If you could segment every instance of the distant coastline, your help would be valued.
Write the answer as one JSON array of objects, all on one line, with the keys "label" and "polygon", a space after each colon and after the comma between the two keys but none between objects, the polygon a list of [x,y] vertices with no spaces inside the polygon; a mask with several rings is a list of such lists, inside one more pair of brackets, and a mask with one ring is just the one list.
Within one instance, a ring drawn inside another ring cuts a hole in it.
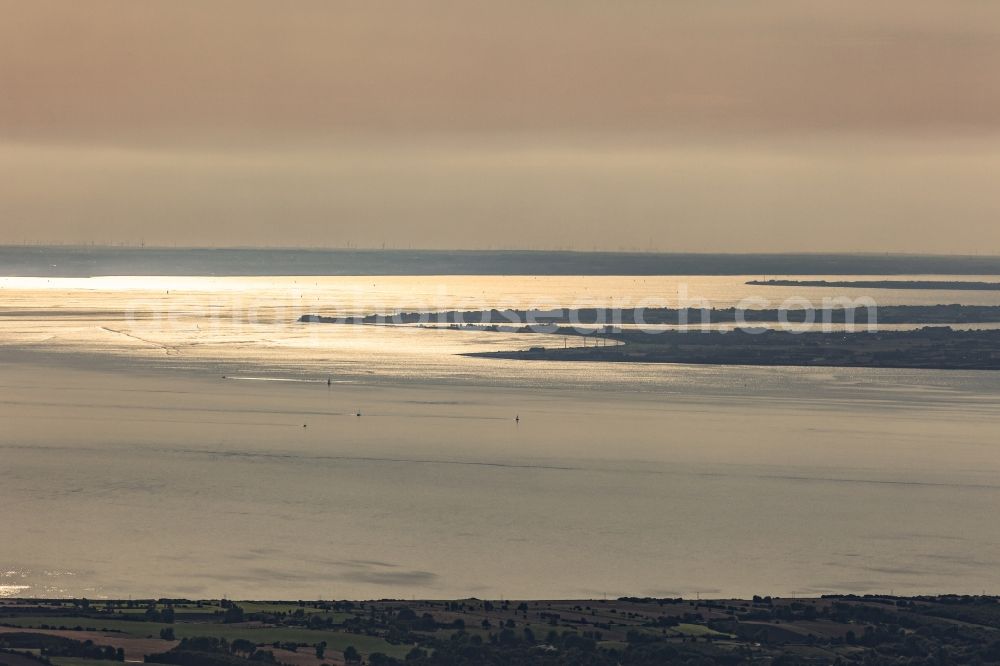
[{"label": "distant coastline", "polygon": [[636,276],[731,275],[751,276],[882,275],[1000,275],[1000,256],[815,253],[752,253],[746,254],[520,250],[468,250],[233,248],[182,248],[82,246],[0,245],[0,276],[84,277],[101,276],[256,276],[451,275],[632,275]]},{"label": "distant coastline", "polygon": [[803,280],[772,279],[774,280],[750,280],[745,284],[759,286],[821,287],[883,289],[953,290],[977,290],[1000,291],[1000,282],[964,281],[907,281],[885,280],[847,281]]},{"label": "distant coastline", "polygon": [[937,325],[1000,322],[1000,306],[984,305],[939,304],[935,305],[898,305],[876,307],[832,308],[823,311],[799,309],[756,309],[716,308],[703,310],[694,308],[560,308],[552,310],[498,309],[486,310],[452,310],[437,312],[402,312],[341,317],[306,313],[299,318],[299,323],[368,324],[420,324],[425,323],[492,326],[518,326],[554,324],[620,324],[631,325],[658,324],[673,325],[710,323],[741,323],[806,322],[813,316],[817,324],[824,321],[823,315],[828,315],[830,323],[847,323],[866,324],[870,321],[883,324],[933,324]]}]

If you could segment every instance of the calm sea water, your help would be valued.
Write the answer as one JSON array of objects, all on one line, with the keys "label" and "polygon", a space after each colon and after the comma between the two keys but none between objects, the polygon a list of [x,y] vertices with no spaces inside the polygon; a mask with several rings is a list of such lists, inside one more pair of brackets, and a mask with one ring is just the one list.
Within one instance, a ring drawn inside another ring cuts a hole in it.
[{"label": "calm sea water", "polygon": [[[1000,507],[1000,377],[997,373],[810,368],[771,368],[499,361],[459,356],[463,352],[563,343],[562,339],[476,332],[297,324],[298,315],[462,308],[675,304],[681,291],[723,308],[755,295],[778,302],[791,296],[819,301],[831,291],[745,286],[745,277],[583,277],[340,277],[0,278],[0,595],[307,597],[564,597],[612,595],[733,595],[841,592],[996,592],[1000,584],[1000,529],[993,517]],[[957,302],[999,304],[996,292],[871,291],[880,304]]]}]

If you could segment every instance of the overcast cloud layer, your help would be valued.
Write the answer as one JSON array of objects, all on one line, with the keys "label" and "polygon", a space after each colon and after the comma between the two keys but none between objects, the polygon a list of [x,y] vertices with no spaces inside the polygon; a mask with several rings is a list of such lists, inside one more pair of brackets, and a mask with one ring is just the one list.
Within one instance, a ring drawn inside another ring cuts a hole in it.
[{"label": "overcast cloud layer", "polygon": [[138,242],[191,245],[290,245],[422,247],[618,248],[721,251],[882,251],[1000,253],[1000,3],[985,2],[653,2],[424,0],[420,2],[104,1],[0,1],[0,242]]}]

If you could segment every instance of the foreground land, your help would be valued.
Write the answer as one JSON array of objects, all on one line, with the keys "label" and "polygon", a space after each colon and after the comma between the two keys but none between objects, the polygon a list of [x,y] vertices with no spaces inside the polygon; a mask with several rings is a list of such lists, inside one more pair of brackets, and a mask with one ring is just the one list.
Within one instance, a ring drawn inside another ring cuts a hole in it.
[{"label": "foreground land", "polygon": [[0,663],[12,666],[95,666],[121,660],[199,666],[232,666],[266,663],[313,666],[324,664],[661,664],[680,663],[703,664],[976,664],[1000,662],[1000,598],[984,596],[883,597],[831,596],[809,599],[702,600],[634,598],[609,600],[527,601],[466,599],[453,601],[197,601],[177,599],[113,601],[61,600],[10,600],[0,604]]}]

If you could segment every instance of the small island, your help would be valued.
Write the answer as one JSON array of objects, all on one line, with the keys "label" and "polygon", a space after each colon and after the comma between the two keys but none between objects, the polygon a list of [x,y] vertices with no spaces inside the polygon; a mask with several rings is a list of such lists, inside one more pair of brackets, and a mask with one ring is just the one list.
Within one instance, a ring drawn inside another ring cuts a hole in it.
[{"label": "small island", "polygon": [[[605,331],[583,337],[596,337],[619,344],[571,346],[564,348],[533,347],[527,350],[474,353],[469,356],[530,360],[748,365],[994,370],[1000,370],[1000,330],[955,331],[947,327],[928,327],[917,330],[846,333],[807,332],[803,333],[767,329],[701,332],[667,331],[655,333],[625,330]],[[556,332],[569,336],[582,336],[576,329],[559,328]]]}]

